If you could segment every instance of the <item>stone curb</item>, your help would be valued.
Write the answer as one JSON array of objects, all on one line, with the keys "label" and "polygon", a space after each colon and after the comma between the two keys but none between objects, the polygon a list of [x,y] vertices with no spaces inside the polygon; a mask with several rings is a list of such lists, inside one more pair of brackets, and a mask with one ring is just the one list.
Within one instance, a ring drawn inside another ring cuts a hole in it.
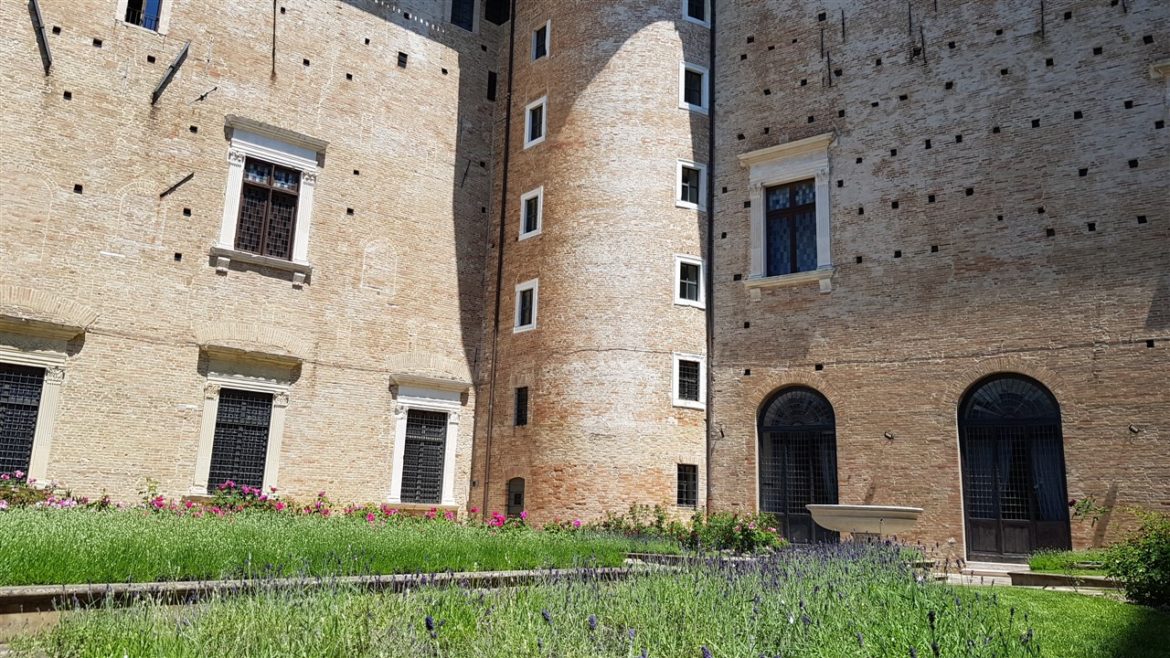
[{"label": "stone curb", "polygon": [[1048,587],[1098,588],[1105,589],[1122,589],[1124,584],[1119,581],[1101,576],[1072,575],[1032,572],[1008,572],[1012,586]]}]

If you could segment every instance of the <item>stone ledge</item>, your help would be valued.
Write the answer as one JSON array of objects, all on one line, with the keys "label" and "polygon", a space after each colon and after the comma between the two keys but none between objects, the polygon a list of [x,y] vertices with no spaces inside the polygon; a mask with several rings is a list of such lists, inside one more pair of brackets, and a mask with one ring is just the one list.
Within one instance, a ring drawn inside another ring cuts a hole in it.
[{"label": "stone ledge", "polygon": [[1048,587],[1069,587],[1115,589],[1120,589],[1124,586],[1122,582],[1102,576],[1072,575],[1033,572],[1007,572],[1013,586]]}]

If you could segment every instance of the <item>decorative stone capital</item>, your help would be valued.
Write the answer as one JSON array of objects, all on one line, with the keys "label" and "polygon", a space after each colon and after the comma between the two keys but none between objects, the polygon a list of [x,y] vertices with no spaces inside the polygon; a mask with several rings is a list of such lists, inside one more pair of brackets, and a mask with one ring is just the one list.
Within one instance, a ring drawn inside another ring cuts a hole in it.
[{"label": "decorative stone capital", "polygon": [[44,379],[44,384],[60,386],[64,382],[65,376],[65,368],[60,366],[47,368]]},{"label": "decorative stone capital", "polygon": [[285,392],[273,394],[273,406],[279,408],[286,408],[289,404],[290,398],[289,393]]},{"label": "decorative stone capital", "polygon": [[212,383],[207,383],[204,388],[205,399],[214,399],[218,398],[221,389],[220,385]]},{"label": "decorative stone capital", "polygon": [[228,161],[230,165],[241,166],[245,163],[246,155],[243,151],[236,149],[230,149],[228,153]]},{"label": "decorative stone capital", "polygon": [[394,410],[394,414],[396,418],[400,419],[404,418],[407,412],[407,407],[401,404],[396,404]]},{"label": "decorative stone capital", "polygon": [[315,186],[317,182],[318,177],[317,173],[313,172],[309,172],[305,171],[307,172],[302,172],[301,179],[301,184],[308,186]]}]

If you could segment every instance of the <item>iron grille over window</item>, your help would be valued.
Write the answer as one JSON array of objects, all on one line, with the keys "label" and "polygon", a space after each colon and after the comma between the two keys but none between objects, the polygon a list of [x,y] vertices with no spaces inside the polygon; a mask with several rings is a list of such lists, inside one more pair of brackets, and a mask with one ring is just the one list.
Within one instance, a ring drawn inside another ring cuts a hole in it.
[{"label": "iron grille over window", "polygon": [[681,262],[679,268],[679,298],[697,302],[700,298],[700,265],[693,263]]},{"label": "iron grille over window", "polygon": [[209,491],[215,491],[220,484],[230,480],[239,486],[246,485],[258,488],[262,486],[266,460],[273,398],[272,394],[224,388],[220,391],[208,483]]},{"label": "iron grille over window", "polygon": [[0,473],[11,473],[15,471],[28,471],[35,433],[45,371],[40,368],[29,367],[0,363]]},{"label": "iron grille over window", "polygon": [[700,172],[698,169],[685,166],[681,168],[681,177],[680,200],[688,203],[699,204]]},{"label": "iron grille over window", "polygon": [[448,417],[446,413],[417,410],[408,410],[402,476],[401,498],[404,503],[441,503]]},{"label": "iron grille over window", "polygon": [[703,73],[688,69],[684,72],[684,100],[687,104],[701,107],[703,104]]},{"label": "iron grille over window", "polygon": [[815,180],[810,179],[766,189],[766,200],[767,277],[814,270],[817,266],[817,250],[815,192]]},{"label": "iron grille over window", "polygon": [[677,469],[677,505],[681,507],[696,507],[698,500],[698,474],[696,465],[678,464]]},{"label": "iron grille over window", "polygon": [[706,0],[687,0],[687,16],[699,21],[706,21],[706,10],[705,6]]},{"label": "iron grille over window", "polygon": [[451,23],[466,30],[473,30],[474,18],[475,0],[452,0],[451,13]]},{"label": "iron grille over window", "polygon": [[235,244],[236,248],[242,251],[288,260],[291,256],[297,209],[297,197],[300,181],[300,172],[248,157],[245,163],[244,176]]},{"label": "iron grille over window", "polygon": [[515,426],[526,426],[528,423],[528,403],[529,391],[528,387],[520,387],[515,389],[515,403],[514,422]]},{"label": "iron grille over window", "polygon": [[525,479],[517,477],[508,481],[507,486],[508,493],[507,502],[507,508],[506,512],[508,517],[515,518],[519,517],[525,509]]},{"label": "iron grille over window", "polygon": [[678,360],[678,399],[690,401],[699,401],[700,393],[700,362],[689,360]]},{"label": "iron grille over window", "polygon": [[547,44],[548,30],[546,25],[535,30],[533,34],[533,48],[532,59],[537,60],[547,55]]},{"label": "iron grille over window", "polygon": [[124,18],[126,22],[140,26],[152,31],[157,31],[159,26],[162,0],[128,0]]}]

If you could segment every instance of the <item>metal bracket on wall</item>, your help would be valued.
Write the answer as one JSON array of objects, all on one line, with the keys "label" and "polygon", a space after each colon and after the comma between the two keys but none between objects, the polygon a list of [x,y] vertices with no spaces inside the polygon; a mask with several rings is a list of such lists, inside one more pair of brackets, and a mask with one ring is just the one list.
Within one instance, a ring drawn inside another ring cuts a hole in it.
[{"label": "metal bracket on wall", "polygon": [[152,95],[151,104],[155,106],[164,91],[172,80],[176,72],[186,59],[191,41],[187,41],[184,45],[169,67],[163,78],[153,91]]},{"label": "metal bracket on wall", "polygon": [[173,185],[166,190],[159,194],[159,199],[164,198],[172,193],[181,186],[193,179],[196,172],[192,172],[178,182]]},{"label": "metal bracket on wall", "polygon": [[28,5],[30,15],[36,36],[44,70],[46,77],[50,74],[52,63],[52,57],[48,42],[43,19],[38,0],[29,0]]}]

